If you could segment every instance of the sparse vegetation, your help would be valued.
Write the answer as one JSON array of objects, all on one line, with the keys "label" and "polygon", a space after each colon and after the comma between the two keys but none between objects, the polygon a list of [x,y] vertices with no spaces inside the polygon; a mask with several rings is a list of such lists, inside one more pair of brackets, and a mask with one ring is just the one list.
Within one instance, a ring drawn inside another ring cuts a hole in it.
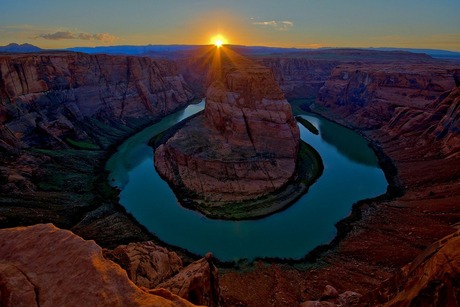
[{"label": "sparse vegetation", "polygon": [[90,150],[99,150],[100,148],[99,146],[93,143],[82,141],[76,141],[69,138],[67,138],[66,141],[68,144],[77,149]]}]

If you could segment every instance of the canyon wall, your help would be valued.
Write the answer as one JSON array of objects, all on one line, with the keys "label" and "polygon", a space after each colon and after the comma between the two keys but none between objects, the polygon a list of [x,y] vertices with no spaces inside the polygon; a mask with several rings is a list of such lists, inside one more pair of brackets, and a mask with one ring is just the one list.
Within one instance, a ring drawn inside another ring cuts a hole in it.
[{"label": "canyon wall", "polygon": [[333,59],[317,59],[313,57],[277,57],[264,57],[262,58],[255,58],[256,61],[272,70],[275,76],[277,82],[288,100],[293,99],[308,98],[312,98],[316,96],[320,89],[328,79],[332,71],[340,62]]},{"label": "canyon wall", "polygon": [[[333,109],[335,113],[340,114],[344,121],[348,121],[360,129],[374,129],[379,128],[393,120],[393,124],[403,114],[409,110],[416,110],[422,113],[432,112],[428,105],[434,101],[443,93],[453,89],[456,85],[454,77],[456,70],[446,65],[435,63],[398,62],[386,63],[353,63],[340,65],[333,69],[330,77],[320,91],[317,100],[318,105]],[[412,127],[406,126],[406,131]]]},{"label": "canyon wall", "polygon": [[[160,118],[185,105],[193,98],[193,94],[177,70],[174,63],[169,61],[155,61],[145,58],[121,56],[91,55],[76,53],[59,53],[0,56],[0,132],[3,146],[10,145],[17,147],[65,148],[74,143],[83,140],[104,148],[109,144],[97,130],[97,126],[106,125],[121,129],[126,128],[136,128],[143,123]],[[120,141],[114,138],[109,141]]]},{"label": "canyon wall", "polygon": [[[294,304],[321,297],[324,287],[332,281],[339,292],[350,290],[365,294],[377,288],[434,242],[455,231],[454,226],[460,219],[458,209],[460,190],[459,126],[460,68],[458,64],[433,60],[426,56],[385,52],[353,51],[353,55],[318,53],[316,57],[331,58],[322,66],[305,55],[278,57],[257,57],[272,70],[289,98],[304,98],[320,89],[316,103],[305,106],[357,131],[369,140],[379,154],[391,183],[390,194],[382,198],[360,202],[347,220],[338,224],[341,237],[333,251],[321,257],[320,262],[325,265],[303,270],[287,264],[255,267],[247,273],[227,271],[220,280],[225,301],[235,304],[290,303]],[[101,174],[107,148],[129,135],[139,128],[187,103],[193,96],[189,86],[172,62],[130,57],[48,52],[28,55],[0,55],[1,72],[0,85],[0,221],[2,227],[50,222],[73,230],[85,238],[95,239],[105,247],[115,248],[118,244],[153,239],[146,231],[130,219],[118,203],[118,193],[107,186]],[[385,300],[403,301],[410,298],[393,289],[385,294]],[[17,276],[22,286],[31,283],[14,268],[7,266],[3,272]],[[22,297],[35,300],[34,286],[28,286]],[[431,283],[426,293],[435,296],[439,293]],[[171,256],[171,271],[179,268]],[[137,279],[143,281],[143,271]],[[396,190],[405,194],[392,194]],[[193,71],[197,77],[201,71]],[[193,87],[202,85],[198,81]]]},{"label": "canyon wall", "polygon": [[[51,222],[60,227],[73,229],[86,238],[96,239],[98,243],[112,246],[132,240],[147,240],[150,236],[133,223],[118,204],[118,192],[108,186],[104,171],[104,165],[107,158],[108,149],[113,149],[115,145],[143,127],[186,105],[193,99],[194,95],[172,61],[126,56],[92,55],[68,52],[43,52],[28,54],[0,54],[0,152],[2,156],[0,163],[0,218],[2,227]],[[101,227],[107,230],[101,233]]]}]

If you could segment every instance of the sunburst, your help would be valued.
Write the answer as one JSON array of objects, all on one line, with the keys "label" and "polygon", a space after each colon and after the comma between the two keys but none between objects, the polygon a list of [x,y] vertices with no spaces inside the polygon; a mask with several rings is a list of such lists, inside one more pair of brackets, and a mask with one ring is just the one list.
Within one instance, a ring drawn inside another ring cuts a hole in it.
[{"label": "sunburst", "polygon": [[211,44],[212,44],[219,48],[223,46],[225,44],[227,44],[227,39],[223,36],[220,34],[211,38]]}]

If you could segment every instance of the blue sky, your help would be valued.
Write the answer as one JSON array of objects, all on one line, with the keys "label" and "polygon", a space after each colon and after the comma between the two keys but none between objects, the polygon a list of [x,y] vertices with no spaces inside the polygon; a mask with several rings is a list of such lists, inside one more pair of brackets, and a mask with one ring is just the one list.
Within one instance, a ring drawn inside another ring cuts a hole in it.
[{"label": "blue sky", "polygon": [[398,0],[286,0],[282,1],[266,0],[215,0],[168,0],[81,0],[77,1],[53,0],[0,0],[0,46],[11,42],[32,44],[45,48],[60,48],[72,46],[170,44],[208,44],[214,35],[221,34],[232,44],[257,45],[293,47],[402,47],[443,49],[460,51],[460,0]]}]

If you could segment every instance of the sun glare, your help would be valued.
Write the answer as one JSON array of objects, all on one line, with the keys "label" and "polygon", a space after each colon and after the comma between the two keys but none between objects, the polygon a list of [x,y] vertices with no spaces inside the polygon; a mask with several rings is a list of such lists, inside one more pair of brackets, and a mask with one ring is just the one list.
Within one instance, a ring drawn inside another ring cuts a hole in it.
[{"label": "sun glare", "polygon": [[215,46],[220,48],[223,45],[227,43],[227,40],[221,35],[217,35],[211,38],[211,44],[215,45]]}]

